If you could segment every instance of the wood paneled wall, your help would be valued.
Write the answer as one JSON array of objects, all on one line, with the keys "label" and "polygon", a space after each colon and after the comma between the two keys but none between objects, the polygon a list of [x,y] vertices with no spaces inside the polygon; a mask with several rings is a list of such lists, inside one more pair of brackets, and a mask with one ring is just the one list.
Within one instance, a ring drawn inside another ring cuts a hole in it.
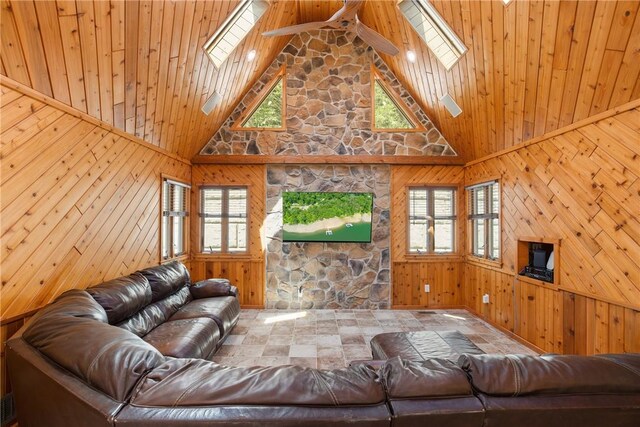
[{"label": "wood paneled wall", "polygon": [[[552,352],[564,354],[589,354],[635,352],[640,352],[640,311],[570,292],[517,281],[513,274],[467,262],[465,266],[465,280],[464,284],[465,300],[469,309],[504,330],[513,333],[544,352]],[[490,304],[482,304],[482,294],[490,294]]]},{"label": "wood paneled wall", "polygon": [[[402,52],[396,56],[381,55],[386,62],[450,142],[469,160],[490,154],[633,100],[640,98],[640,34],[639,3],[635,1],[569,1],[545,0],[533,1],[515,0],[505,6],[503,1],[430,0],[469,50],[450,71],[446,71],[407,22],[402,17],[394,1],[369,1],[364,5],[363,21],[397,45]],[[464,112],[453,119],[439,100],[446,93],[450,93]],[[417,60],[413,63],[408,61],[405,53],[408,49],[417,52]]]},{"label": "wood paneled wall", "polygon": [[0,317],[4,321],[43,306],[67,289],[80,288],[159,263],[159,221],[161,172],[190,181],[191,168],[189,162],[179,160],[104,127],[96,120],[90,121],[57,107],[55,101],[36,96],[27,88],[23,93],[9,86],[7,80],[2,79],[1,130],[1,192],[0,213],[2,217],[1,232],[2,302]]},{"label": "wood paneled wall", "polygon": [[[394,308],[441,307],[461,306],[464,304],[462,291],[463,275],[463,260],[464,225],[463,192],[461,186],[464,180],[464,169],[460,167],[432,166],[393,166],[391,170],[391,243],[392,273],[392,304]],[[458,186],[457,215],[457,252],[448,257],[423,255],[419,256],[407,254],[407,191],[410,186]],[[423,292],[426,283],[430,284],[430,293]]]},{"label": "wood paneled wall", "polygon": [[[295,23],[297,12],[287,1],[275,1],[256,27],[218,71],[208,59],[202,47],[236,6],[239,0],[221,1],[192,0],[188,1],[133,1],[113,0],[77,1],[61,0],[55,1],[3,0],[0,53],[3,74],[58,100],[139,137],[157,146],[189,158],[199,150],[231,112],[237,103],[286,44],[290,37],[273,38],[261,37],[263,31]],[[214,90],[223,95],[222,101],[208,117],[199,109]],[[246,53],[253,48],[259,53],[253,63],[246,60]]]},{"label": "wood paneled wall", "polygon": [[3,77],[0,81],[0,175],[1,255],[0,340],[0,393],[3,397],[8,390],[3,343],[23,325],[25,314],[45,305],[67,289],[82,288],[159,263],[159,241],[161,172],[190,182],[191,168],[189,162],[163,152],[157,148],[113,129],[109,126]]},{"label": "wood paneled wall", "polygon": [[[468,306],[496,324],[515,333],[545,351],[581,354],[640,350],[640,223],[638,219],[640,200],[640,101],[635,101],[611,112],[540,139],[529,145],[469,164],[465,169],[466,184],[481,182],[491,177],[500,176],[502,203],[502,265],[490,267],[478,264],[469,256],[465,271],[465,300]],[[515,274],[516,243],[519,236],[532,236],[561,239],[559,289],[520,282]],[[488,306],[481,303],[481,295],[490,293],[491,302]]]},{"label": "wood paneled wall", "polygon": [[[264,165],[194,165],[192,171],[192,192],[191,196],[192,206],[191,210],[192,214],[191,236],[192,248],[191,274],[193,280],[201,280],[214,277],[225,277],[238,287],[240,302],[243,307],[253,307],[260,308],[264,307],[265,273],[265,262],[264,253],[266,242],[263,227],[266,214],[266,199],[265,188],[266,170]],[[238,186],[247,186],[249,194],[249,250],[247,254],[220,255],[200,254],[201,229],[199,214],[199,187],[203,185]]]}]

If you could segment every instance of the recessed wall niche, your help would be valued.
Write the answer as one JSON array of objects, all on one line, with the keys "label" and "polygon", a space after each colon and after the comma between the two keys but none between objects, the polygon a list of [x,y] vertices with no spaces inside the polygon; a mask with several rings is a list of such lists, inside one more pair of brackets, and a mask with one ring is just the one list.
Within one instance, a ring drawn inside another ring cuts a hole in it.
[{"label": "recessed wall niche", "polygon": [[[329,309],[348,308],[390,308],[390,267],[389,252],[390,244],[389,227],[390,215],[389,202],[390,166],[371,165],[275,165],[267,167],[267,219],[265,224],[266,246],[266,308],[291,309],[325,308]],[[282,241],[282,194],[286,191],[374,192],[371,243],[291,243]]]}]

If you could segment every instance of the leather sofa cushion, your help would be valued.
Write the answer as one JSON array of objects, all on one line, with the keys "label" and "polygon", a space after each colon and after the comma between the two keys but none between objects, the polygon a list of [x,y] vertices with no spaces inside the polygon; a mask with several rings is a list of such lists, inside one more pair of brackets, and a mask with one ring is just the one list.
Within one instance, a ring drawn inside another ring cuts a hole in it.
[{"label": "leather sofa cushion", "polygon": [[439,359],[431,359],[424,361],[408,361],[396,357],[387,361],[381,368],[381,376],[389,398],[411,398],[467,396],[473,393],[464,371],[449,360]]},{"label": "leather sofa cushion", "polygon": [[214,278],[216,279],[209,279],[198,282],[192,285],[190,289],[192,296],[197,299],[201,298],[225,296],[237,296],[237,288],[231,285],[227,279]]},{"label": "leather sofa cushion", "polygon": [[285,406],[307,405],[318,406],[363,405],[377,404],[385,400],[384,392],[374,370],[364,364],[336,370],[319,370],[297,366],[261,367],[229,367],[202,360],[171,359],[148,374],[137,388],[131,402],[134,406],[196,406],[219,405],[262,405]]},{"label": "leather sofa cushion", "polygon": [[105,309],[110,324],[115,324],[133,315],[146,306],[151,302],[152,293],[150,285],[146,277],[139,273],[134,273],[128,276],[117,278],[87,289],[87,292]]},{"label": "leather sofa cushion", "polygon": [[23,339],[51,360],[95,388],[121,402],[125,401],[134,386],[148,372],[166,360],[157,350],[129,332],[95,319],[91,312],[104,312],[101,306],[85,291],[76,290],[66,293],[53,304],[36,314],[24,330]]},{"label": "leather sofa cushion", "polygon": [[169,320],[173,320],[195,318],[205,317],[214,320],[218,325],[221,337],[226,336],[236,323],[239,317],[240,311],[240,306],[237,298],[229,296],[230,297],[221,297],[201,299],[192,301],[180,308]]},{"label": "leather sofa cushion", "polygon": [[156,302],[169,295],[172,294],[185,285],[190,285],[190,276],[185,266],[177,260],[166,264],[145,269],[138,271],[147,278],[150,284],[152,292],[152,297],[151,302]]},{"label": "leather sofa cushion", "polygon": [[217,325],[213,320],[206,318],[197,318],[195,319],[185,319],[165,322],[143,337],[143,340],[151,345],[164,355],[179,358],[192,358],[205,359],[209,357],[216,347],[220,337],[219,331]]},{"label": "leather sofa cushion", "polygon": [[640,393],[640,355],[612,355],[596,356],[554,355],[535,356],[517,355],[462,355],[458,363],[466,372],[474,388],[481,393],[498,396],[515,396],[535,394],[569,394]]},{"label": "leather sofa cushion", "polygon": [[117,326],[127,330],[141,337],[147,334],[152,330],[170,318],[181,307],[192,299],[188,286],[185,286],[178,291],[166,297],[161,300],[149,305],[131,317],[120,323]]},{"label": "leather sofa cushion", "polygon": [[447,359],[456,362],[461,354],[481,354],[485,353],[459,331],[418,331],[414,332],[393,332],[378,334],[372,338],[371,343],[372,354],[374,360],[389,359],[400,355],[401,359],[418,361],[433,358]]}]

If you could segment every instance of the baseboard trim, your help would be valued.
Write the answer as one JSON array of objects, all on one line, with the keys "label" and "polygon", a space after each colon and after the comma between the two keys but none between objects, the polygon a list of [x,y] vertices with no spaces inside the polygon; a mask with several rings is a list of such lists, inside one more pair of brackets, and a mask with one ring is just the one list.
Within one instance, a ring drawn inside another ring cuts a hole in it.
[{"label": "baseboard trim", "polygon": [[517,341],[532,350],[540,354],[544,354],[548,353],[548,352],[540,348],[506,328],[494,322],[487,318],[483,315],[475,310],[465,305],[466,310],[480,318],[511,338]]}]

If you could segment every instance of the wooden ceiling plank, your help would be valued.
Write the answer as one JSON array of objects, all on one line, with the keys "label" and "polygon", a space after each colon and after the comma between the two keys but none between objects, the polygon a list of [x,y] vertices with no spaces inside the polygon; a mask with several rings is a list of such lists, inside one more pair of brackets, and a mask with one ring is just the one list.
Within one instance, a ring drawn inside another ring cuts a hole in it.
[{"label": "wooden ceiling plank", "polygon": [[[32,85],[35,89],[48,96],[53,96],[53,93],[49,73],[43,71],[48,70],[44,47],[34,3],[31,1],[12,1],[10,11],[14,16],[16,29],[21,41],[23,54]],[[10,12],[6,8],[3,12]]]},{"label": "wooden ceiling plank", "polygon": [[640,82],[640,8],[636,12],[636,17],[633,29],[631,32],[616,83],[610,102],[609,107],[612,108],[616,106],[627,102],[632,98],[634,85]]},{"label": "wooden ceiling plank", "polygon": [[30,85],[31,81],[24,56],[21,46],[20,37],[15,26],[15,21],[9,0],[2,0],[2,18],[0,21],[0,44],[1,48],[0,55],[5,66],[5,71],[7,76],[25,85]]},{"label": "wooden ceiling plank", "polygon": [[143,138],[146,114],[146,108],[148,80],[148,72],[150,60],[150,49],[151,33],[150,29],[153,24],[152,16],[153,4],[158,2],[153,2],[149,0],[142,0],[139,2],[138,19],[138,28],[137,35],[138,39],[137,46],[137,64],[135,90],[136,99],[134,119],[134,133],[136,137]]},{"label": "wooden ceiling plank", "polygon": [[100,93],[100,103],[101,119],[111,125],[114,124],[113,76],[113,71],[111,24],[111,8],[108,2],[99,2],[94,2],[95,12],[95,22],[97,53],[98,73]]},{"label": "wooden ceiling plank", "polygon": [[125,86],[125,131],[133,135],[136,127],[135,123],[136,105],[137,73],[138,51],[139,7],[138,2],[125,2],[125,76],[124,80]]},{"label": "wooden ceiling plank", "polygon": [[148,141],[154,141],[153,133],[159,88],[159,80],[164,76],[166,79],[166,67],[161,66],[161,57],[168,59],[168,48],[166,40],[171,38],[171,34],[163,31],[166,25],[171,28],[172,18],[172,3],[168,2],[154,2],[152,8],[151,35],[149,45],[149,59],[147,75],[147,87],[142,89],[146,91],[146,109],[142,134],[142,138]]}]

